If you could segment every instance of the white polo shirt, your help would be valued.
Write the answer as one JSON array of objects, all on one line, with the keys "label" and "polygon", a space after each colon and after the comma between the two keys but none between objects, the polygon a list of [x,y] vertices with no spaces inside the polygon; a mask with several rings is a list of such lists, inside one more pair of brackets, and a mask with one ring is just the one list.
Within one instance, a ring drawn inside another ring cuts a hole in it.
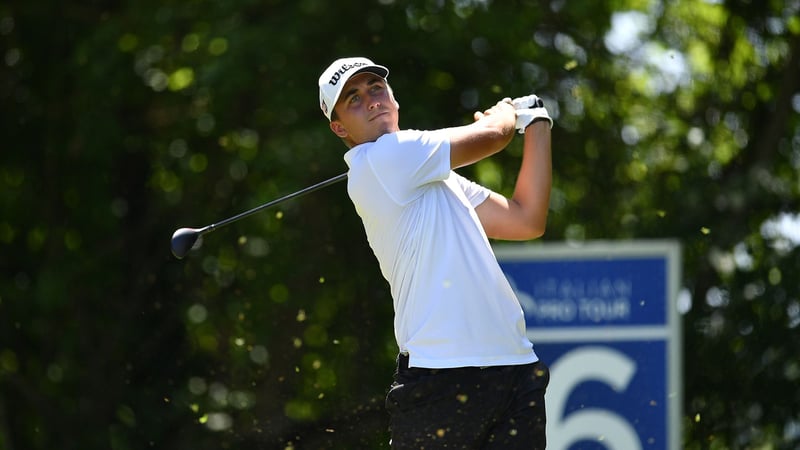
[{"label": "white polo shirt", "polygon": [[406,130],[382,136],[375,142],[361,144],[349,150],[343,157],[348,165],[348,193],[364,225],[369,243],[390,286],[395,312],[394,329],[400,351],[409,353],[411,367],[441,368],[527,364],[538,360],[526,333],[524,316],[518,300],[498,264],[474,209],[489,196],[490,191],[453,172],[450,167],[450,143],[445,133]]}]

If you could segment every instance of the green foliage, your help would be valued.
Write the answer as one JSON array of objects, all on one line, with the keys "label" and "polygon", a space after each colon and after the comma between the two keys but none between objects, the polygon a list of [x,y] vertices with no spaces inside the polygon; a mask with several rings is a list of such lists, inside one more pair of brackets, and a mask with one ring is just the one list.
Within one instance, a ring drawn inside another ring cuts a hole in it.
[{"label": "green foliage", "polygon": [[[547,240],[675,238],[683,242],[683,288],[693,302],[684,308],[685,350],[684,444],[686,448],[795,448],[799,442],[800,337],[799,243],[773,231],[770,220],[800,210],[800,5],[795,1],[743,2],[671,1],[558,2],[463,0],[391,0],[348,2],[265,0],[146,1],[46,5],[19,1],[0,6],[0,94],[4,107],[0,169],[0,425],[0,448],[46,449],[387,448],[386,417],[381,405],[395,363],[391,299],[342,184],[333,186],[213,233],[182,262],[170,257],[167,240],[176,227],[209,224],[344,171],[344,145],[329,131],[317,104],[316,80],[322,69],[336,57],[362,54],[389,66],[404,127],[429,128],[469,122],[472,114],[506,96],[539,93],[554,116],[554,183]],[[522,145],[516,139],[506,152],[463,171],[504,194],[513,188]],[[615,13],[627,13],[644,26],[623,33],[628,46],[609,45]]]}]

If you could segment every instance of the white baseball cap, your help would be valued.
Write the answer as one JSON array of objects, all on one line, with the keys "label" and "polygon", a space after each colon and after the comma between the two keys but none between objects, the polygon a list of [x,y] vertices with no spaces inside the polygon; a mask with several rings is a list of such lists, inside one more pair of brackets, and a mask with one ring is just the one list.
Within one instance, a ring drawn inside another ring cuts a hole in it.
[{"label": "white baseball cap", "polygon": [[377,65],[367,58],[361,57],[349,57],[339,59],[333,62],[321,75],[318,82],[319,86],[320,106],[323,113],[330,121],[333,110],[344,86],[350,77],[359,73],[368,72],[378,75],[385,79],[389,72],[387,68],[383,66]]}]

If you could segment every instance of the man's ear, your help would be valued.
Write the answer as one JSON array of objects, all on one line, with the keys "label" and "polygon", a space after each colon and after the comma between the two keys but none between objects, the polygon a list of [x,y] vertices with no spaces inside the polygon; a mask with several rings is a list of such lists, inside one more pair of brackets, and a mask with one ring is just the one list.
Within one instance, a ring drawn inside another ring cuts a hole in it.
[{"label": "man's ear", "polygon": [[344,126],[341,122],[335,120],[329,123],[329,125],[334,134],[343,139],[348,136],[348,133]]}]

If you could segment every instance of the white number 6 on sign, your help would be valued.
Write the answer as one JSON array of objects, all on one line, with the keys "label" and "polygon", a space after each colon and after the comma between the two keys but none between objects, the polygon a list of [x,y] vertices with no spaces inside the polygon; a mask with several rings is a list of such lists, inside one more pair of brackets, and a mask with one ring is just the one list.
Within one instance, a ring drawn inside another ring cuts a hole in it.
[{"label": "white number 6 on sign", "polygon": [[547,390],[547,426],[548,448],[554,450],[566,450],[571,445],[580,441],[600,441],[608,450],[641,450],[642,446],[639,438],[632,426],[622,417],[607,410],[596,408],[586,408],[562,418],[570,392],[577,386],[586,381],[599,381],[605,383],[618,392],[624,392],[636,370],[636,364],[624,354],[607,347],[588,346],[576,349],[562,356],[551,367],[551,382]]}]

